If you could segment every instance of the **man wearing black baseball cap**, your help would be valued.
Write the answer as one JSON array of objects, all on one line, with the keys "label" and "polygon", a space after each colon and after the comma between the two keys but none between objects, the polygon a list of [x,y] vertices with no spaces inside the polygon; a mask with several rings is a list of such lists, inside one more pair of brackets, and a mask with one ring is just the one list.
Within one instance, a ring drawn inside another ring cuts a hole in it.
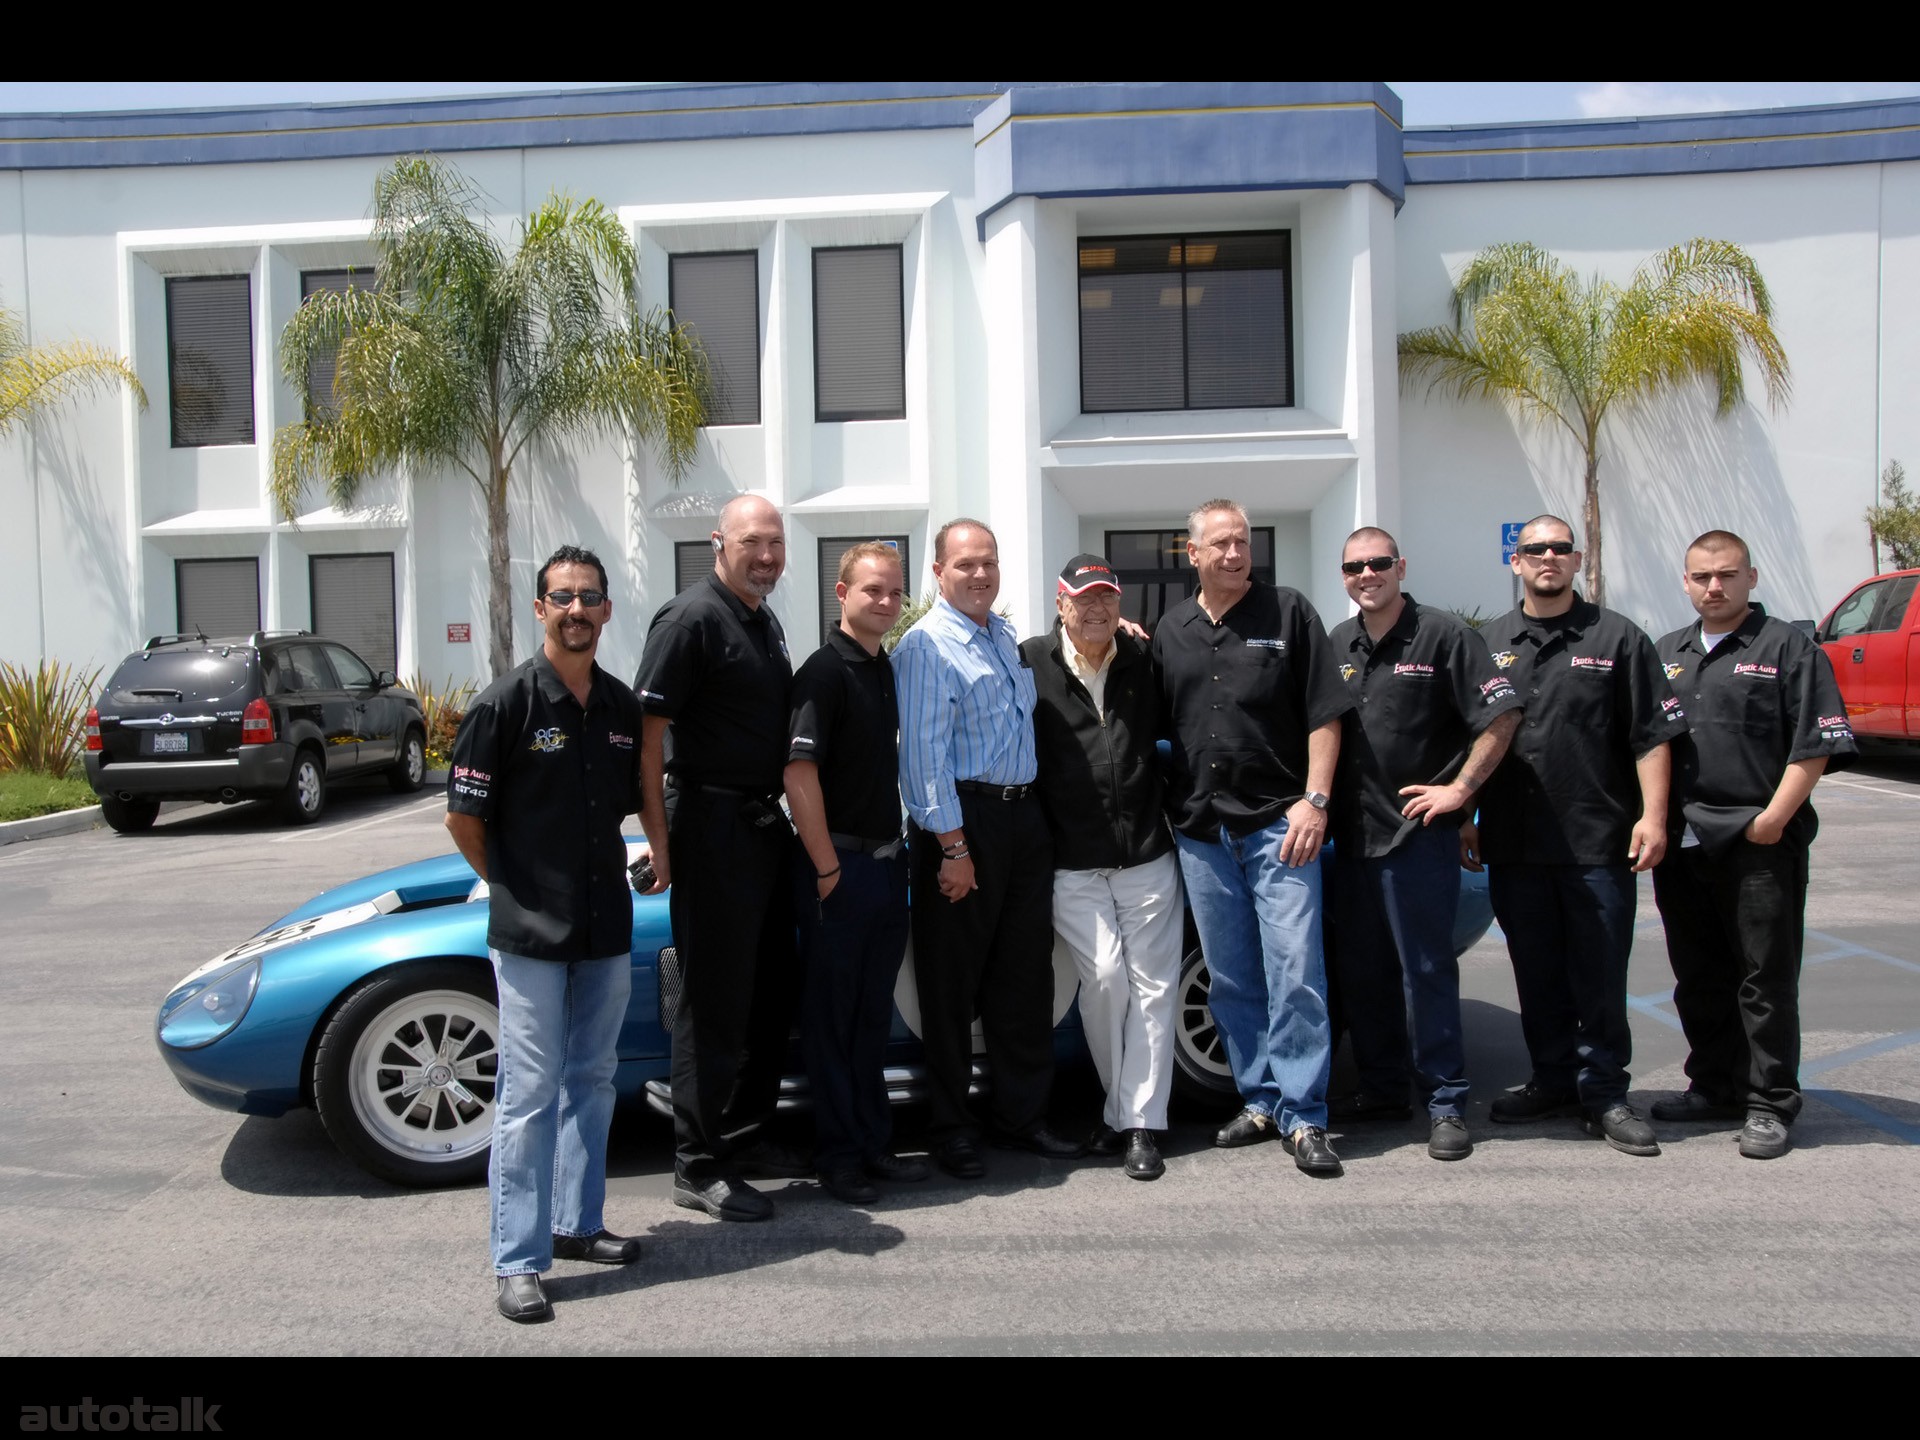
[{"label": "man wearing black baseball cap", "polygon": [[1104,558],[1084,553],[1067,563],[1056,587],[1059,623],[1049,634],[1024,641],[1020,654],[1035,676],[1039,793],[1054,845],[1053,924],[1077,966],[1083,1031],[1108,1098],[1089,1147],[1094,1154],[1124,1155],[1127,1175],[1149,1181],[1165,1172],[1152,1132],[1164,1129],[1171,1082],[1173,1009],[1181,952],[1181,885],[1154,750],[1162,700],[1154,666],[1142,642],[1119,630],[1121,587]]}]

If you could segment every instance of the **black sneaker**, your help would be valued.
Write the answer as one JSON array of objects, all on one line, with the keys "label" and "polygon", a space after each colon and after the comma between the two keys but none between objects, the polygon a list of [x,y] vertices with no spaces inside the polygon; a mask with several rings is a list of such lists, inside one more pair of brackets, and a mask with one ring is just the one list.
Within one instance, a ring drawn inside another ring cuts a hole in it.
[{"label": "black sneaker", "polygon": [[1284,1148],[1294,1156],[1297,1168],[1312,1176],[1330,1178],[1343,1174],[1343,1166],[1327,1140],[1326,1132],[1319,1127],[1301,1126],[1282,1140]]},{"label": "black sneaker", "polygon": [[1547,1087],[1534,1080],[1530,1080],[1517,1090],[1507,1091],[1493,1101],[1489,1110],[1489,1118],[1498,1123],[1524,1123],[1573,1114],[1578,1111],[1578,1096],[1573,1090]]},{"label": "black sneaker", "polygon": [[1739,1138],[1739,1152],[1744,1158],[1765,1159],[1778,1158],[1786,1153],[1790,1146],[1789,1127],[1773,1112],[1756,1108],[1749,1111]]},{"label": "black sneaker", "polygon": [[1659,1156],[1660,1150],[1651,1126],[1629,1105],[1620,1101],[1595,1114],[1589,1113],[1582,1122],[1587,1134],[1605,1138],[1612,1147],[1627,1154],[1639,1156]]}]

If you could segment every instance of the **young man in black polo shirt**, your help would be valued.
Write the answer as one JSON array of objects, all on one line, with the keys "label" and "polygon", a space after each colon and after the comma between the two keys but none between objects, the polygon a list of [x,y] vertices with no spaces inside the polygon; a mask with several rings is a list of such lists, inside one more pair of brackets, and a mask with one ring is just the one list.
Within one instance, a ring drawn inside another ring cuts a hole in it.
[{"label": "young man in black polo shirt", "polygon": [[772,1202],[740,1178],[747,1168],[778,1174],[806,1173],[806,1165],[758,1133],[774,1113],[794,1005],[795,963],[791,878],[793,835],[778,803],[786,754],[792,674],[783,629],[767,603],[785,567],[784,527],[777,508],[750,494],[727,502],[712,537],[716,571],[663,605],[654,617],[634,686],[646,711],[642,746],[643,826],[654,851],[658,891],[673,881],[669,905],[683,988],[672,1032],[671,1080],[676,1136],[675,1203],[726,1220],[763,1220],[772,1216]]},{"label": "young man in black polo shirt", "polygon": [[1189,902],[1212,975],[1210,1003],[1245,1108],[1214,1136],[1226,1148],[1278,1138],[1308,1175],[1332,1177],[1343,1169],[1326,1136],[1331,1040],[1323,944],[1321,855],[1344,715],[1353,706],[1336,672],[1326,632],[1306,596],[1253,578],[1249,519],[1237,501],[1207,501],[1189,516],[1188,555],[1200,579],[1197,594],[1169,610],[1154,632],[1152,650],[1166,696],[1173,742],[1167,801]]},{"label": "young man in black polo shirt", "polygon": [[638,742],[642,712],[632,691],[593,662],[600,632],[611,613],[605,569],[591,552],[565,545],[540,569],[534,611],[545,632],[542,649],[471,702],[454,744],[446,828],[477,874],[491,885],[488,944],[497,979],[500,1025],[490,1182],[493,1257],[500,1313],[520,1323],[551,1318],[539,1277],[557,1257],[625,1265],[638,1258],[640,1243],[603,1229],[606,1141],[615,1098],[616,1043],[630,991],[632,914],[622,822],[639,805]]},{"label": "young man in black polo shirt", "polygon": [[1462,827],[1462,859],[1491,866],[1490,896],[1510,951],[1532,1072],[1527,1084],[1494,1100],[1489,1118],[1511,1124],[1582,1111],[1586,1129],[1626,1154],[1658,1156],[1654,1132],[1627,1101],[1632,1042],[1627,1012],[1627,973],[1637,901],[1636,876],[1658,864],[1666,849],[1671,738],[1684,733],[1684,718],[1647,636],[1627,619],[1584,600],[1572,587],[1581,559],[1568,523],[1545,514],[1524,526],[1512,565],[1523,584],[1523,603],[1481,632],[1525,705],[1525,716],[1500,767],[1481,792],[1479,827]]},{"label": "young man in black polo shirt", "polygon": [[1774,1159],[1789,1149],[1789,1129],[1800,1112],[1798,983],[1802,960],[1809,849],[1819,823],[1809,798],[1821,774],[1848,766],[1857,749],[1830,663],[1818,643],[1749,600],[1759,577],[1745,542],[1727,531],[1708,531],[1688,547],[1682,579],[1699,620],[1662,638],[1659,655],[1686,708],[1690,733],[1676,742],[1676,787],[1685,829],[1653,876],[1676,982],[1674,1001],[1689,1042],[1689,1090],[1654,1104],[1654,1117],[1666,1121],[1745,1120],[1738,1147],[1745,1158]]},{"label": "young man in black polo shirt", "polygon": [[908,874],[898,782],[898,713],[892,668],[880,647],[904,603],[904,577],[898,550],[881,542],[866,542],[844,552],[834,590],[841,603],[841,623],[795,675],[785,787],[800,842],[811,864],[796,865],[795,893],[805,982],[802,1029],[816,1128],[815,1167],[827,1191],[847,1204],[866,1205],[880,1198],[872,1180],[917,1181],[929,1176],[927,1165],[892,1154],[890,1101],[883,1073],[894,989],[909,933]]},{"label": "young man in black polo shirt", "polygon": [[1429,1155],[1438,1160],[1464,1159],[1473,1149],[1464,1116],[1468,1090],[1453,934],[1459,899],[1459,826],[1505,753],[1521,717],[1521,699],[1477,635],[1451,613],[1420,605],[1401,588],[1407,565],[1389,532],[1368,526],[1348,537],[1342,563],[1344,586],[1361,613],[1335,627],[1329,639],[1356,709],[1346,717],[1335,796],[1336,861],[1332,873],[1338,934],[1333,966],[1363,1089],[1331,1105],[1335,1120],[1407,1119],[1409,1058],[1429,1119]]}]

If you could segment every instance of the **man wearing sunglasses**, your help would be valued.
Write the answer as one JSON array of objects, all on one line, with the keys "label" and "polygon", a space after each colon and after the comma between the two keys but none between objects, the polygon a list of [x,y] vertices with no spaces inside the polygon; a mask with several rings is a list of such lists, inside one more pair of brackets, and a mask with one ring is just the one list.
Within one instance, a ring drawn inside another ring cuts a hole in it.
[{"label": "man wearing sunglasses", "polygon": [[491,889],[487,943],[497,978],[500,1020],[490,1185],[492,1245],[499,1313],[522,1324],[552,1318],[539,1278],[557,1258],[623,1265],[639,1258],[639,1241],[610,1234],[603,1227],[607,1136],[615,1099],[616,1044],[630,989],[631,900],[621,822],[639,807],[640,704],[630,689],[595,664],[598,638],[611,613],[605,568],[592,552],[563,545],[538,571],[534,609],[545,636],[537,654],[483,691],[468,708],[452,751],[446,826],[457,847]]},{"label": "man wearing sunglasses", "polygon": [[1567,521],[1545,514],[1523,526],[1512,567],[1523,587],[1522,605],[1484,628],[1495,662],[1518,691],[1526,713],[1503,762],[1481,792],[1479,824],[1462,827],[1462,858],[1469,868],[1490,867],[1490,897],[1510,951],[1532,1072],[1526,1084],[1495,1099],[1489,1117],[1499,1123],[1520,1123],[1579,1113],[1587,1130],[1628,1155],[1658,1156],[1655,1133],[1627,1101],[1632,1043],[1627,1011],[1627,974],[1636,909],[1636,876],[1658,864],[1666,850],[1671,740],[1685,733],[1685,715],[1668,684],[1651,640],[1630,620],[1586,601],[1572,586],[1582,559]]},{"label": "man wearing sunglasses", "polygon": [[1407,563],[1389,532],[1368,526],[1348,537],[1341,567],[1346,591],[1360,612],[1332,630],[1331,647],[1356,708],[1345,717],[1335,808],[1336,859],[1331,876],[1338,936],[1332,967],[1360,1078],[1360,1092],[1333,1101],[1333,1119],[1346,1122],[1408,1119],[1409,1064],[1429,1121],[1429,1155],[1441,1161],[1464,1159],[1473,1149],[1464,1114],[1468,1090],[1453,932],[1459,902],[1458,831],[1483,784],[1499,764],[1521,719],[1521,698],[1477,635],[1451,613],[1418,604],[1402,587]]}]

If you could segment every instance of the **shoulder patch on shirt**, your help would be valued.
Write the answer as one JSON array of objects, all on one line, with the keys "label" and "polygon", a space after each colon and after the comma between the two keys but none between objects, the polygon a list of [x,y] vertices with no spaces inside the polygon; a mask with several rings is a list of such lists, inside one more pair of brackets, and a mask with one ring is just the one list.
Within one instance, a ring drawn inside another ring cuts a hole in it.
[{"label": "shoulder patch on shirt", "polygon": [[1515,694],[1513,683],[1505,677],[1498,675],[1479,684],[1479,691],[1489,704]]},{"label": "shoulder patch on shirt", "polygon": [[637,692],[639,697],[643,700],[648,700],[663,701],[667,699],[665,695],[659,692],[655,692],[641,687]]},{"label": "shoulder patch on shirt", "polygon": [[1852,739],[1853,735],[1848,719],[1845,715],[1819,716],[1816,721],[1816,727],[1821,733],[1821,738],[1829,740]]},{"label": "shoulder patch on shirt", "polygon": [[1496,667],[1503,670],[1511,667],[1517,658],[1515,652],[1509,651],[1494,652],[1491,657]]},{"label": "shoulder patch on shirt", "polygon": [[563,751],[567,741],[567,733],[559,727],[536,729],[531,747],[532,752],[549,754]]},{"label": "shoulder patch on shirt", "polygon": [[1285,652],[1287,648],[1287,641],[1280,639],[1250,638],[1244,641],[1246,646],[1268,649],[1278,652]]},{"label": "shoulder patch on shirt", "polygon": [[1681,703],[1678,698],[1669,696],[1661,702],[1661,708],[1664,715],[1671,719],[1683,719],[1685,714],[1681,710]]}]

